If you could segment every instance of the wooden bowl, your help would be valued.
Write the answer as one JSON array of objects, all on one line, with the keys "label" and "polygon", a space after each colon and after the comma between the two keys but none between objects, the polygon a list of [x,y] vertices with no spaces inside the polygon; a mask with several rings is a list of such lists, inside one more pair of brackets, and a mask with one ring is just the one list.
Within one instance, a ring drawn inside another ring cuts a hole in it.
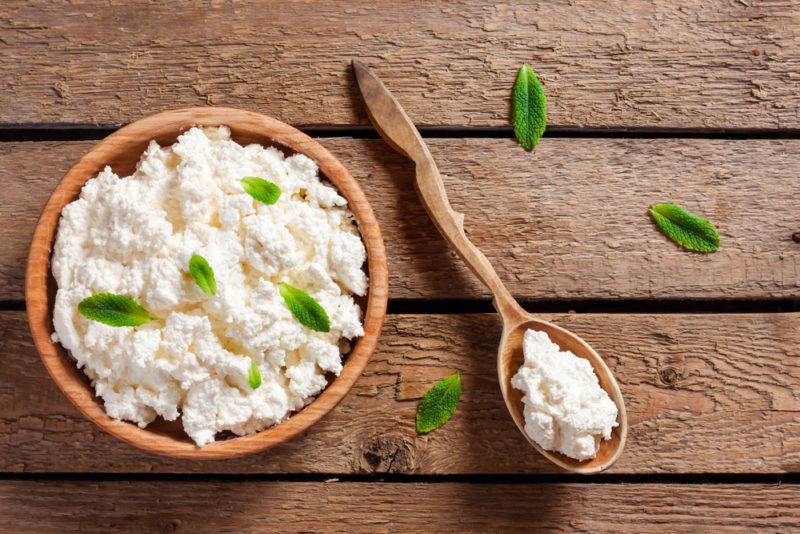
[{"label": "wooden bowl", "polygon": [[[376,346],[385,317],[388,292],[387,260],[380,229],[371,207],[357,182],[339,161],[321,145],[295,128],[276,120],[259,114],[231,108],[204,107],[169,111],[144,118],[121,129],[101,141],[76,163],[59,182],[46,204],[35,229],[28,257],[25,292],[28,318],[35,345],[48,371],[60,389],[77,408],[104,430],[139,448],[166,456],[195,459],[219,459],[237,457],[265,450],[287,441],[305,431],[337,405],[362,373]],[[102,400],[94,395],[89,379],[60,345],[50,341],[53,330],[52,313],[57,286],[49,268],[49,260],[61,212],[64,206],[76,199],[83,185],[107,164],[121,176],[129,175],[152,138],[163,146],[173,144],[181,132],[198,125],[203,126],[227,125],[234,139],[241,144],[255,143],[275,146],[287,153],[303,153],[318,163],[322,176],[330,181],[347,200],[356,219],[368,255],[369,290],[361,305],[365,305],[363,337],[359,338],[348,356],[341,372],[314,401],[282,423],[249,436],[233,437],[198,448],[182,429],[180,421],[168,422],[158,419],[142,430],[134,423],[117,421],[109,417],[104,410]]]}]

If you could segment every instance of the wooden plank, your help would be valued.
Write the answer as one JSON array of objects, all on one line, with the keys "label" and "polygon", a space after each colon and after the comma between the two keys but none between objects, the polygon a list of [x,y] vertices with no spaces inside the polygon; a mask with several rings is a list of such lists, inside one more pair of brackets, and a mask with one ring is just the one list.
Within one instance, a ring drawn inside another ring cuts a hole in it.
[{"label": "wooden plank", "polygon": [[[796,298],[800,284],[800,246],[790,236],[800,230],[800,212],[794,203],[800,170],[799,140],[609,139],[549,139],[529,155],[509,139],[434,139],[429,143],[445,177],[454,208],[465,213],[467,232],[493,263],[512,292],[520,299],[671,299]],[[381,223],[389,257],[391,298],[488,298],[488,293],[450,251],[425,214],[412,188],[412,166],[379,140],[325,139],[323,144],[335,153],[361,183]],[[22,300],[25,259],[33,227],[50,190],[72,163],[91,146],[91,142],[0,143],[0,182],[4,188],[0,217],[0,300]],[[722,237],[721,251],[710,256],[683,252],[654,228],[646,212],[649,204],[668,201],[677,203],[716,222]]]},{"label": "wooden plank", "polygon": [[530,530],[600,532],[705,532],[766,530],[784,532],[800,527],[800,487],[795,485],[733,484],[715,485],[626,484],[612,485],[581,484],[359,483],[349,482],[198,481],[23,481],[7,480],[0,483],[0,528],[5,532],[18,532],[36,524],[35,532],[106,532],[118,530],[150,532],[477,532],[517,532]]},{"label": "wooden plank", "polygon": [[0,92],[0,123],[124,123],[154,111],[197,105],[227,105],[261,111],[293,124],[368,124],[349,66],[350,57],[357,55],[374,66],[419,125],[508,126],[510,90],[520,64],[530,62],[541,75],[549,98],[549,124],[556,127],[761,128],[799,128],[797,74],[800,67],[800,13],[793,2],[763,2],[682,0],[663,4],[642,0],[487,3],[473,0],[414,3],[383,0],[376,2],[252,2],[234,7],[220,1],[183,7],[131,1],[108,4],[94,1],[67,6],[60,3],[11,1],[0,7],[0,69],[4,74],[4,90]]},{"label": "wooden plank", "polygon": [[[401,473],[446,474],[559,472],[526,444],[507,414],[496,382],[495,355],[501,327],[496,315],[392,315],[388,319],[379,348],[364,375],[341,404],[302,438],[266,453],[238,460],[210,462],[179,461],[148,455],[103,433],[74,409],[55,387],[33,350],[23,312],[0,312],[0,470],[4,472],[77,472],[332,473]],[[630,426],[628,444],[613,473],[668,473],[721,472],[780,473],[800,470],[800,314],[678,315],[568,314],[549,317],[589,340],[615,372],[626,400]],[[465,390],[455,417],[442,428],[423,437],[415,434],[414,416],[418,399],[435,380],[456,371],[461,372]]]}]

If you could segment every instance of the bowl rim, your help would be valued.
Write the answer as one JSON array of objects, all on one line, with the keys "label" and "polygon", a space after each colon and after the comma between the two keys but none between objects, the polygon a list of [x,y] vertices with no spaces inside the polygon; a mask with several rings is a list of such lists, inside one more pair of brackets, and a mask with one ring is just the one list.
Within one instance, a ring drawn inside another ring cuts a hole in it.
[{"label": "bowl rim", "polygon": [[[25,296],[27,315],[35,347],[48,372],[66,397],[87,417],[104,430],[122,440],[148,452],[175,458],[200,459],[220,459],[240,457],[265,450],[290,440],[308,429],[334,408],[349,391],[363,372],[376,347],[385,318],[388,295],[388,263],[380,229],[371,207],[358,183],[337,158],[315,140],[292,126],[262,114],[234,108],[218,107],[194,107],[167,111],[144,117],[118,130],[96,144],[74,164],[60,180],[48,199],[36,224],[28,255],[25,282]],[[233,138],[252,136],[306,155],[318,164],[321,172],[347,200],[357,222],[367,253],[367,262],[370,278],[363,321],[364,335],[357,340],[340,373],[312,402],[293,414],[285,421],[254,434],[214,442],[199,448],[189,438],[183,439],[141,428],[131,422],[113,420],[104,410],[102,400],[96,396],[84,373],[61,345],[52,341],[53,324],[52,315],[53,304],[48,285],[54,282],[50,269],[50,257],[62,209],[76,198],[84,184],[117,155],[143,145],[134,157],[137,162],[152,138],[173,138],[193,126],[220,126],[230,127]]]}]

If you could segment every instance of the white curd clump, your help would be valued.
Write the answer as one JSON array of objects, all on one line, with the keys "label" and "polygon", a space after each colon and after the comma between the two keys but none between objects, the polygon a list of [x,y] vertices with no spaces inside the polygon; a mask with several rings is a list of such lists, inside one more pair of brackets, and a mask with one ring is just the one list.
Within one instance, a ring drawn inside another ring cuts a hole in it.
[{"label": "white curd clump", "polygon": [[601,387],[589,361],[579,357],[568,351],[563,351],[549,339],[547,333],[528,329],[525,333],[523,343],[524,363],[511,381],[512,386],[524,393],[525,432],[544,449],[559,452],[577,460],[585,460],[596,457],[601,438],[610,440],[612,429],[617,426],[618,407]]},{"label": "white curd clump", "polygon": [[[242,146],[231,140],[228,127],[188,129],[170,148],[151,142],[132,176],[120,178],[108,167],[84,185],[79,199],[63,208],[51,267],[58,285],[54,312],[55,340],[60,341],[90,378],[110,417],[131,421],[143,428],[158,416],[175,421],[180,415],[185,432],[200,446],[214,441],[216,433],[227,430],[239,435],[253,433],[280,422],[312,400],[327,384],[326,373],[340,374],[348,340],[363,335],[360,309],[351,296],[366,294],[365,249],[345,199],[319,179],[317,163],[302,154],[286,158],[281,151],[256,145]],[[113,327],[86,319],[77,311],[80,301],[102,291],[128,296],[146,308],[155,319],[139,327]],[[326,311],[331,323],[330,333],[312,331],[297,322],[277,290],[283,281],[311,295]],[[240,179],[254,175],[277,184],[283,192],[275,205],[262,204],[243,191]],[[206,258],[213,270],[218,288],[215,297],[204,294],[187,271],[189,259],[196,254]],[[253,390],[247,381],[251,362],[259,368],[263,383]]]}]

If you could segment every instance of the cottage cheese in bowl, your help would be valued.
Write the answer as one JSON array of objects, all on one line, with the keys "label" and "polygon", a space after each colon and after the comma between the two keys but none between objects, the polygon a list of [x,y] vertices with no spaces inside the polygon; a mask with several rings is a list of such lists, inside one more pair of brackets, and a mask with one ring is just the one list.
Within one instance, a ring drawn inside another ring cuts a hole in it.
[{"label": "cottage cheese in bowl", "polygon": [[[301,154],[285,157],[281,150],[254,145],[242,146],[231,140],[227,127],[189,129],[169,148],[151,142],[131,176],[119,178],[108,167],[86,183],[78,199],[62,209],[51,267],[58,286],[54,310],[55,339],[65,347],[88,376],[110,417],[146,426],[158,417],[171,421],[180,418],[187,434],[200,446],[213,442],[218,433],[250,434],[281,422],[313,400],[327,385],[329,375],[338,375],[351,340],[363,335],[361,312],[353,297],[366,295],[368,282],[362,267],[367,254],[345,199],[319,178],[316,162]],[[102,292],[126,296],[146,309],[153,319],[136,327],[116,327],[88,319],[77,310],[81,301]],[[282,283],[304,291],[324,309],[330,322],[329,332],[316,331],[302,325],[279,292]],[[278,185],[282,194],[274,205],[260,202],[243,190],[242,178],[255,176]],[[206,294],[189,273],[189,261],[196,254],[206,259],[216,279],[216,294]],[[257,369],[261,383],[254,388],[251,379],[253,366]]]}]

